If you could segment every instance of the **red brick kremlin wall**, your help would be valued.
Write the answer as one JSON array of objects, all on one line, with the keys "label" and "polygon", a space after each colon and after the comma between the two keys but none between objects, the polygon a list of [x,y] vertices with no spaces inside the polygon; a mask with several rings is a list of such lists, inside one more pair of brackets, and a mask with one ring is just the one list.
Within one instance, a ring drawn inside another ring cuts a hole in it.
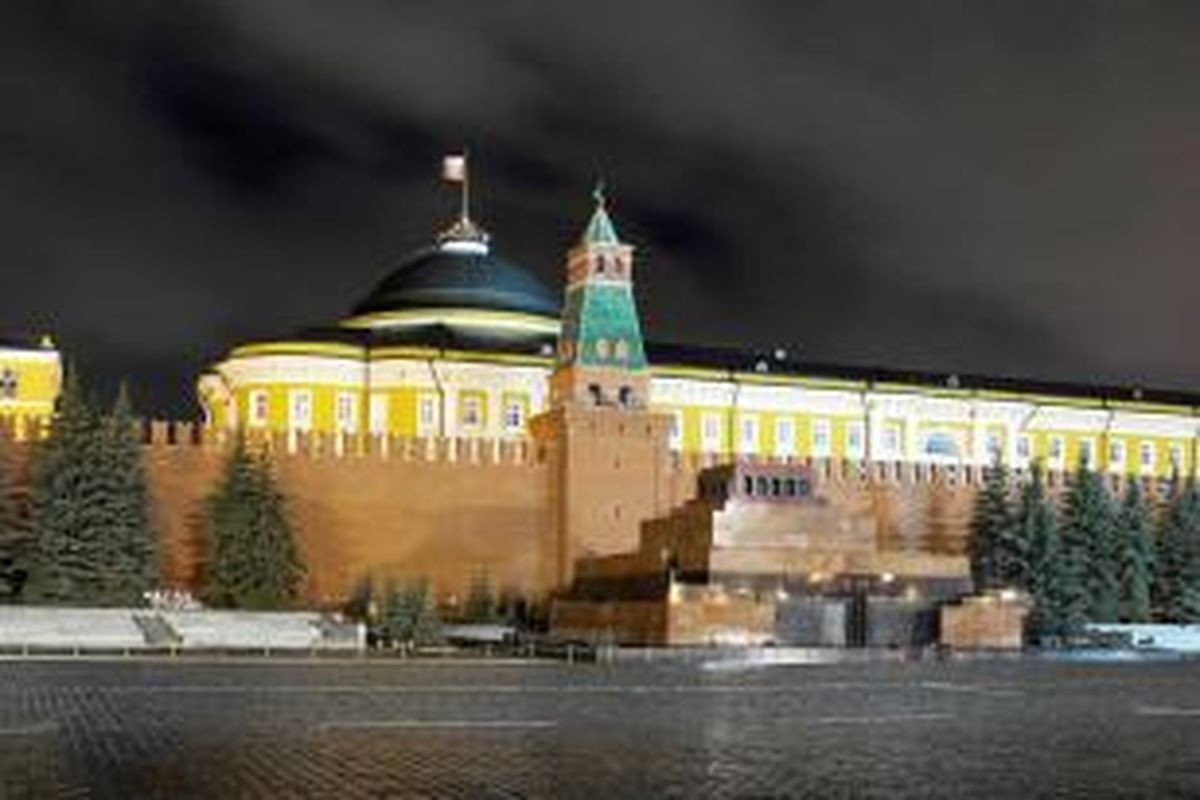
[{"label": "red brick kremlin wall", "polygon": [[[490,440],[389,439],[276,437],[259,442],[270,449],[308,571],[306,594],[313,603],[332,603],[343,597],[359,578],[369,573],[431,580],[440,596],[464,595],[473,575],[486,568],[494,587],[538,595],[553,585],[557,554],[551,516],[550,473],[532,443]],[[847,509],[870,506],[877,520],[881,551],[963,553],[973,495],[982,478],[979,468],[875,463],[812,461],[815,495]],[[217,481],[227,442],[191,426],[156,423],[148,428],[145,459],[153,515],[161,537],[160,553],[165,584],[195,589],[203,570],[202,501]],[[693,496],[699,470],[716,462],[711,457],[671,456],[661,491],[675,508]],[[28,442],[9,442],[5,449],[19,476],[28,460]],[[1050,474],[1051,492],[1061,489],[1063,476]]]}]

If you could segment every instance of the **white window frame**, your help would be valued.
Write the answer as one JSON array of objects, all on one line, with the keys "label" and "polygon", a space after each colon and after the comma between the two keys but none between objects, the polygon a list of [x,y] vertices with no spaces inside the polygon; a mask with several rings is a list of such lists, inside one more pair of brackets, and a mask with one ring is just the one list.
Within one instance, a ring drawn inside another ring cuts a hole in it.
[{"label": "white window frame", "polygon": [[334,411],[336,429],[340,432],[353,434],[357,432],[358,424],[358,408],[357,397],[354,392],[340,391],[335,396],[335,406]]},{"label": "white window frame", "polygon": [[844,445],[846,458],[850,460],[860,460],[866,457],[866,428],[863,420],[849,420],[846,424],[844,432]]},{"label": "white window frame", "polygon": [[1027,465],[1031,463],[1034,457],[1032,436],[1028,434],[1021,434],[1016,438],[1015,449],[1015,453],[1017,462],[1023,465]]},{"label": "white window frame", "polygon": [[711,453],[720,452],[723,435],[723,420],[721,412],[705,412],[702,417],[702,425],[701,429],[702,439],[702,450]]},{"label": "white window frame", "polygon": [[438,432],[439,427],[440,407],[439,398],[436,393],[428,392],[418,393],[417,400],[416,419],[417,435],[424,437],[435,436]]},{"label": "white window frame", "polygon": [[313,426],[313,393],[311,389],[292,389],[288,391],[287,422],[289,430],[305,432],[311,431]]},{"label": "white window frame", "polygon": [[1084,465],[1084,454],[1085,448],[1088,452],[1088,458],[1086,463],[1086,467],[1092,470],[1096,469],[1098,462],[1095,439],[1091,437],[1084,437],[1078,440],[1078,452],[1077,465]]},{"label": "white window frame", "polygon": [[776,456],[782,458],[793,458],[796,454],[796,426],[794,418],[786,416],[776,418],[774,428],[774,451]]},{"label": "white window frame", "polygon": [[990,465],[998,461],[1004,463],[1005,443],[1005,435],[999,431],[995,430],[985,430],[984,435],[984,455],[985,463]]},{"label": "white window frame", "polygon": [[262,389],[256,389],[249,392],[247,396],[248,407],[247,422],[250,427],[265,427],[269,420],[269,395],[267,391]]},{"label": "white window frame", "polygon": [[1126,464],[1127,449],[1124,441],[1120,439],[1113,439],[1109,441],[1108,455],[1107,453],[1109,470],[1112,472],[1120,472],[1124,471]]},{"label": "white window frame", "polygon": [[1168,466],[1175,472],[1182,475],[1184,470],[1184,455],[1183,446],[1177,442],[1170,442],[1168,445]]},{"label": "white window frame", "polygon": [[738,452],[743,455],[756,455],[759,448],[759,418],[752,414],[743,414],[738,416]]},{"label": "white window frame", "polygon": [[374,435],[382,435],[388,433],[389,421],[389,410],[388,395],[384,393],[372,393],[369,398],[368,421],[370,433]]},{"label": "white window frame", "polygon": [[880,441],[881,458],[885,460],[895,460],[899,458],[901,453],[903,436],[899,425],[895,423],[884,423],[881,430]]},{"label": "white window frame", "polygon": [[[458,414],[459,424],[462,429],[469,432],[477,432],[483,429],[486,417],[486,398],[474,392],[460,394]],[[474,420],[467,419],[473,408]]]},{"label": "white window frame", "polygon": [[814,458],[829,458],[832,454],[832,421],[827,418],[817,418],[812,421],[811,434],[811,451]]},{"label": "white window frame", "polygon": [[684,416],[682,411],[677,409],[671,411],[672,424],[669,433],[669,446],[671,450],[676,451],[682,450],[684,435]]},{"label": "white window frame", "polygon": [[[525,425],[526,413],[525,409],[526,403],[521,397],[514,395],[503,397],[502,422],[504,431],[509,434],[517,433],[523,430]],[[515,409],[515,415],[511,413]]]},{"label": "white window frame", "polygon": [[[1066,462],[1066,444],[1065,437],[1056,434],[1047,437],[1047,468],[1054,470],[1063,470]],[[1057,449],[1057,455],[1054,453]]]},{"label": "white window frame", "polygon": [[1142,474],[1150,475],[1154,474],[1157,460],[1157,445],[1152,441],[1148,440],[1144,440],[1139,443],[1139,468]]}]

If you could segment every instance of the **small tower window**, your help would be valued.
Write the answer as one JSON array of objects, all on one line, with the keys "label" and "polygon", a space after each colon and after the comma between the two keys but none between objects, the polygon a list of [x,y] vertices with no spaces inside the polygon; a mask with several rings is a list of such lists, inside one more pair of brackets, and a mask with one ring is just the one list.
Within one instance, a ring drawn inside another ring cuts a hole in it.
[{"label": "small tower window", "polygon": [[599,385],[593,383],[588,386],[588,391],[591,399],[594,405],[602,405],[603,401],[603,395]]},{"label": "small tower window", "polygon": [[595,346],[597,357],[603,360],[607,360],[610,355],[610,344],[608,340],[603,338],[601,338],[596,341]]},{"label": "small tower window", "polygon": [[628,386],[623,386],[619,388],[618,399],[621,406],[629,407],[633,404],[634,396],[632,388]]},{"label": "small tower window", "polygon": [[606,266],[606,256],[598,254],[595,259],[596,267],[596,272],[599,276],[605,274]]},{"label": "small tower window", "polygon": [[616,341],[614,348],[614,355],[616,360],[621,361],[627,360],[629,356],[629,347],[628,342],[622,339]]}]

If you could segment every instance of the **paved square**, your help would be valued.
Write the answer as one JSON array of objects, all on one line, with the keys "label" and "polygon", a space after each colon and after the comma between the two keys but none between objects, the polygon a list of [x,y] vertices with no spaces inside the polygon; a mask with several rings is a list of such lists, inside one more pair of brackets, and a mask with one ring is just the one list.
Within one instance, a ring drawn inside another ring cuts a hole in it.
[{"label": "paved square", "polygon": [[326,663],[320,662],[0,661],[0,797],[699,797],[863,797],[1200,796],[1200,662],[1076,663],[1017,660],[706,668],[698,664],[643,665]]}]

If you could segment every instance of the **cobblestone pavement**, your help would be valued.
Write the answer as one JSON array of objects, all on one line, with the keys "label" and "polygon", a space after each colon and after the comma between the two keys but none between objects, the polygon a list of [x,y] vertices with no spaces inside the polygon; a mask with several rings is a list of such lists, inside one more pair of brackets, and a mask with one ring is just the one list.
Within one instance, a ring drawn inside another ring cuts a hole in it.
[{"label": "cobblestone pavement", "polygon": [[0,661],[0,797],[467,797],[1013,797],[1200,796],[1200,662],[1116,664],[1003,661],[888,663],[707,669],[700,665],[435,664],[286,662],[38,661]]}]

